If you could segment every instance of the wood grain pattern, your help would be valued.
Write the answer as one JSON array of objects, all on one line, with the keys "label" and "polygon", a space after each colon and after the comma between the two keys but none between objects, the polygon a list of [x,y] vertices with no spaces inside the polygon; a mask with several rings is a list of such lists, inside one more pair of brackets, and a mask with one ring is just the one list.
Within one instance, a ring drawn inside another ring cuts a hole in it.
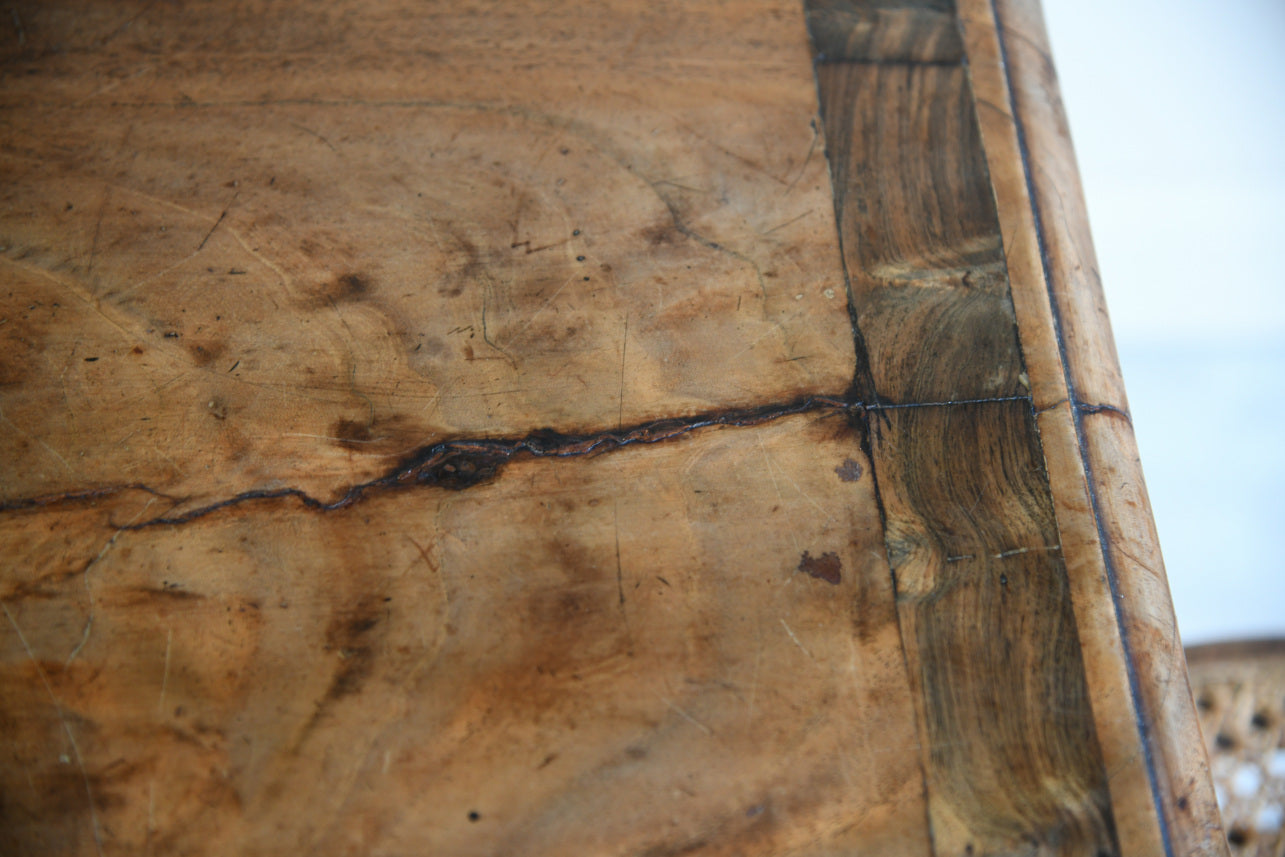
[{"label": "wood grain pattern", "polygon": [[952,0],[874,0],[858,3],[851,0],[811,0],[805,4],[808,27],[814,48],[823,60],[886,63],[908,62],[958,64],[965,56]]},{"label": "wood grain pattern", "polygon": [[[252,4],[241,11],[255,26],[228,28],[218,5],[156,9],[99,48],[110,23],[44,3],[20,10],[28,41],[7,63],[0,234],[6,277],[7,358],[6,498],[136,481],[202,503],[266,485],[288,484],[330,499],[420,447],[451,436],[606,429],[657,418],[843,391],[851,376],[851,346],[803,26],[788,3],[740,7],[725,18],[678,6],[640,13],[625,4],[578,15],[573,35],[552,6],[351,5],[305,15],[283,3]],[[39,444],[14,427],[40,426]]]},{"label": "wood grain pattern", "polygon": [[[5,518],[3,539],[16,549],[2,599],[5,606],[3,722],[15,748],[4,769],[6,851],[93,854],[95,834],[106,853],[451,853],[841,853],[876,843],[891,853],[928,854],[915,731],[871,480],[842,481],[834,469],[860,454],[846,419],[832,413],[787,418],[752,430],[711,428],[678,442],[598,457],[513,462],[502,478],[460,493],[432,489],[373,497],[349,509],[319,514],[286,501],[229,509],[193,524],[112,534],[107,521],[135,518],[146,501],[120,502],[59,517],[61,533],[42,532],[40,510]],[[836,556],[843,579],[836,585],[798,572],[801,550]]]},{"label": "wood grain pattern", "polygon": [[[1137,682],[1169,669],[1167,641],[1138,632],[1142,586],[1112,587],[1102,565],[1147,518],[1120,398],[1076,399],[1115,364],[1069,379],[1060,340],[1069,317],[1037,272],[1041,209],[1026,187],[994,17],[972,0],[841,0],[659,3],[411,2],[99,4],[62,0],[13,6],[14,39],[0,45],[0,727],[0,852],[55,854],[319,854],[920,855],[1177,853],[1175,807],[1205,821],[1217,812],[1200,773],[1199,745],[1180,754],[1181,707],[1152,704]],[[1073,232],[1052,257],[1065,267],[1085,233]]]},{"label": "wood grain pattern", "polygon": [[956,403],[888,409],[870,417],[869,429],[906,652],[925,734],[925,771],[934,844],[939,853],[1118,853],[1104,765],[1096,738],[1065,566],[1018,341],[997,216],[966,68],[932,63],[894,65],[860,62],[823,62],[817,70],[841,236],[851,284],[852,307],[870,367],[869,385],[879,401]]},{"label": "wood grain pattern", "polygon": [[901,631],[926,737],[924,761],[934,845],[938,854],[1112,854],[1118,851],[1105,771],[1096,738],[1063,561],[1032,415],[1025,401],[893,410],[874,430],[874,464],[887,521],[887,548],[895,582]]}]

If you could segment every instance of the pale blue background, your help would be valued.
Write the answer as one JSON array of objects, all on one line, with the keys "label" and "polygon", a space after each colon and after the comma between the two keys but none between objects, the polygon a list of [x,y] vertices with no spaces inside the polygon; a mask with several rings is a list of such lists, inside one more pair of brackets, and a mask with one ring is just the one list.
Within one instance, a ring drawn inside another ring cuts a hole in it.
[{"label": "pale blue background", "polygon": [[1285,636],[1285,0],[1044,0],[1045,14],[1088,201],[1089,212],[1142,457],[1183,639],[1187,644],[1256,636]]}]

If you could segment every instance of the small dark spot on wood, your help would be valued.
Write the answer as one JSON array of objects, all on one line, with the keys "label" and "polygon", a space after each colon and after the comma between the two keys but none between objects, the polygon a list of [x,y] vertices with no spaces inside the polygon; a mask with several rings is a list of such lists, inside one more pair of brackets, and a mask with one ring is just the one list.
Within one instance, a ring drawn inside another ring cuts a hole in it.
[{"label": "small dark spot on wood", "polygon": [[195,344],[188,347],[189,352],[191,355],[195,364],[200,367],[204,367],[209,365],[221,355],[225,349],[221,343],[210,343],[206,344]]},{"label": "small dark spot on wood", "polygon": [[353,273],[348,273],[338,277],[338,284],[343,288],[343,296],[353,296],[363,294],[368,291],[368,284],[360,275]]},{"label": "small dark spot on wood", "polygon": [[1215,742],[1218,747],[1225,750],[1233,748],[1236,742],[1231,736],[1224,732],[1220,732],[1216,735]]},{"label": "small dark spot on wood", "polygon": [[143,349],[137,345],[132,348],[130,353],[134,355],[139,355],[143,353]]},{"label": "small dark spot on wood", "polygon": [[163,333],[163,338],[172,339],[176,339],[181,335],[177,332],[171,331],[167,331]]},{"label": "small dark spot on wood", "polygon": [[746,817],[751,818],[758,816],[764,812],[765,808],[762,804],[755,805],[748,808],[745,813]]},{"label": "small dark spot on wood", "polygon": [[864,471],[860,463],[853,459],[847,458],[839,466],[835,468],[835,472],[842,481],[847,482],[857,482],[862,476]]},{"label": "small dark spot on wood", "polygon": [[675,243],[676,231],[668,224],[658,224],[642,230],[641,235],[651,246],[659,246],[665,244]]},{"label": "small dark spot on wood", "polygon": [[480,813],[474,810],[468,813],[468,820],[471,822],[478,822],[480,819]]},{"label": "small dark spot on wood", "polygon": [[841,581],[841,562],[837,554],[830,552],[823,553],[820,557],[812,557],[806,550],[802,556],[799,564],[798,570],[818,579],[823,580],[833,585],[838,585]]},{"label": "small dark spot on wood", "polygon": [[1007,586],[1008,580],[1006,574],[1000,574],[1000,582],[1001,586]]},{"label": "small dark spot on wood", "polygon": [[578,236],[582,233],[580,229],[574,229],[572,233],[573,236]]},{"label": "small dark spot on wood", "polygon": [[341,418],[331,426],[329,434],[339,445],[351,448],[356,447],[371,440],[371,434],[370,427],[365,423]]},{"label": "small dark spot on wood", "polygon": [[1264,712],[1260,711],[1254,714],[1251,719],[1251,725],[1255,728],[1261,730],[1266,729],[1270,722],[1268,715]]},{"label": "small dark spot on wood", "polygon": [[349,634],[354,635],[365,633],[376,625],[377,618],[370,616],[354,618],[348,625],[347,630]]},{"label": "small dark spot on wood", "polygon": [[580,255],[576,257],[576,261],[582,262],[586,260],[586,256],[582,255]]},{"label": "small dark spot on wood", "polygon": [[1202,695],[1197,699],[1197,704],[1200,709],[1206,711],[1211,710],[1214,706],[1213,699],[1207,695]]},{"label": "small dark spot on wood", "polygon": [[1248,842],[1249,837],[1246,831],[1242,828],[1237,827],[1232,829],[1228,832],[1227,837],[1229,844],[1237,848],[1242,847]]},{"label": "small dark spot on wood", "polygon": [[1189,807],[1189,800],[1187,796],[1183,796],[1176,801],[1177,808],[1181,810],[1186,811]]},{"label": "small dark spot on wood", "polygon": [[96,362],[101,358],[97,357],[85,357],[83,362],[91,363]]}]

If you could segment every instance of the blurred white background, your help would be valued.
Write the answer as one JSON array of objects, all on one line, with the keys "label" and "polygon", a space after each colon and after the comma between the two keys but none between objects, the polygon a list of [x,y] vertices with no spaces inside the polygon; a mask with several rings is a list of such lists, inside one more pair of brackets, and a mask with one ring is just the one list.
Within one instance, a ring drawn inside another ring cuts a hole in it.
[{"label": "blurred white background", "polygon": [[1285,259],[1277,258],[1285,248],[1285,0],[1042,0],[1088,202],[1088,209],[1142,458],[1184,644],[1285,634]]}]

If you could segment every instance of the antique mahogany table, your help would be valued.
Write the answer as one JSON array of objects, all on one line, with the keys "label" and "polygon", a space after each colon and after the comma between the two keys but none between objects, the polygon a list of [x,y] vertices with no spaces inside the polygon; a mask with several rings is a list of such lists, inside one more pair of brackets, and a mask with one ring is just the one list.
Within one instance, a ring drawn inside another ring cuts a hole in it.
[{"label": "antique mahogany table", "polygon": [[0,68],[0,556],[0,851],[13,854],[730,855],[1225,854],[1222,836],[1036,0],[779,0],[660,2],[40,2],[11,5]]}]

